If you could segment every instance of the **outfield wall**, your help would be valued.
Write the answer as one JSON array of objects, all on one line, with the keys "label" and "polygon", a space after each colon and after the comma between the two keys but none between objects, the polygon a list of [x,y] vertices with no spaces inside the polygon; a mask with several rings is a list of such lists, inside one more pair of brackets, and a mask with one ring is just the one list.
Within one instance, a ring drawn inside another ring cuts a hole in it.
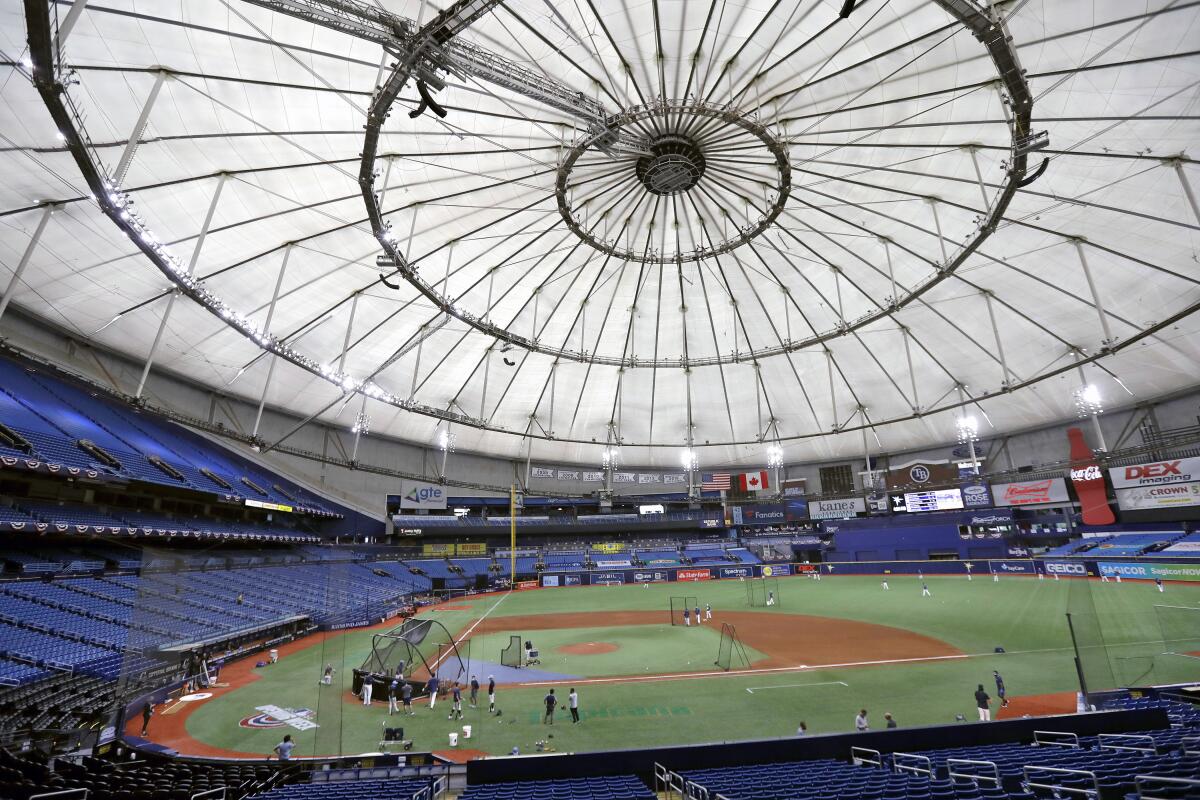
[{"label": "outfield wall", "polygon": [[1200,562],[1157,558],[1145,559],[1127,558],[1113,561],[1077,558],[1001,558],[995,559],[918,561],[866,561],[698,566],[555,572],[544,573],[537,579],[516,582],[519,589],[681,582],[820,574],[824,576],[855,575],[1019,575],[1032,576],[1040,574],[1067,578],[1080,577],[1120,576],[1124,579],[1200,581]]}]

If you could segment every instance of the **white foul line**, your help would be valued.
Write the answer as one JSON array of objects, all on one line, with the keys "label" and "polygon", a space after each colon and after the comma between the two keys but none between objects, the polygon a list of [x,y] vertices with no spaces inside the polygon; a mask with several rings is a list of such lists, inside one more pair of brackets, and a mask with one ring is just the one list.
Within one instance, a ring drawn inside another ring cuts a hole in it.
[{"label": "white foul line", "polygon": [[822,682],[795,684],[790,684],[773,686],[755,687],[747,687],[746,692],[753,694],[756,690],[759,691],[772,689],[793,688],[834,685],[840,685],[848,688],[848,683],[841,681],[833,681],[829,682]]},{"label": "white foul line", "polygon": [[[476,627],[482,622],[511,594],[511,589],[510,592],[503,595],[497,600],[495,604],[473,623],[467,629],[458,639],[453,641],[454,649],[457,650],[457,646],[467,639]],[[448,657],[451,651],[448,647],[433,663],[431,674],[436,674],[438,668],[443,660]]]}]

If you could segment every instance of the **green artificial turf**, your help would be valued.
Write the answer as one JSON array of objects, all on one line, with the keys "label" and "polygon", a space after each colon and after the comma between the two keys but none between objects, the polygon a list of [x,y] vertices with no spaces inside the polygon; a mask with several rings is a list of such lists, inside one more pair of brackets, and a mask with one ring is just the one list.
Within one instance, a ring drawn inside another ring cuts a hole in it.
[{"label": "green artificial turf", "polygon": [[[878,727],[886,710],[904,726],[954,721],[956,713],[974,717],[973,691],[980,682],[993,693],[992,669],[1002,671],[1011,697],[1078,690],[1065,613],[1070,611],[1088,634],[1102,635],[1107,648],[1085,648],[1089,675],[1113,674],[1113,681],[1169,682],[1200,680],[1200,659],[1165,655],[1155,604],[1200,608],[1200,585],[1170,584],[1162,595],[1150,584],[1039,580],[1006,576],[994,584],[989,577],[928,577],[933,597],[923,598],[916,577],[890,576],[891,591],[883,592],[878,577],[781,578],[778,607],[755,610],[766,615],[802,614],[843,618],[902,628],[946,641],[969,656],[946,660],[651,681],[595,676],[687,670],[715,657],[716,632],[666,626],[669,596],[687,594],[720,609],[746,611],[745,586],[737,581],[614,587],[577,587],[485,596],[461,602],[470,609],[432,612],[452,631],[462,631],[487,611],[494,627],[508,617],[532,614],[641,610],[662,612],[664,624],[513,632],[535,640],[542,652],[543,669],[577,675],[584,722],[570,726],[565,708],[552,728],[539,722],[545,686],[499,688],[500,717],[469,707],[463,722],[446,720],[449,704],[442,700],[432,712],[421,701],[415,717],[387,717],[385,701],[364,709],[347,691],[352,668],[361,664],[370,648],[371,633],[351,632],[282,659],[254,682],[206,702],[188,718],[188,733],[206,744],[246,752],[268,753],[286,731],[298,740],[297,755],[373,752],[384,724],[402,724],[419,749],[445,749],[449,733],[471,723],[474,737],[459,744],[492,753],[533,752],[535,742],[553,733],[552,745],[559,750],[589,750],[787,736],[805,719],[812,733],[851,730],[855,711],[865,706]],[[318,730],[244,730],[237,722],[263,704],[314,709]],[[471,645],[472,660],[498,660],[506,630],[479,636]],[[607,655],[559,656],[558,645],[592,641],[614,642],[622,649]],[[318,687],[322,664],[337,665],[340,687]],[[564,699],[569,686],[558,684],[555,691]],[[892,657],[881,649],[878,660]]]}]

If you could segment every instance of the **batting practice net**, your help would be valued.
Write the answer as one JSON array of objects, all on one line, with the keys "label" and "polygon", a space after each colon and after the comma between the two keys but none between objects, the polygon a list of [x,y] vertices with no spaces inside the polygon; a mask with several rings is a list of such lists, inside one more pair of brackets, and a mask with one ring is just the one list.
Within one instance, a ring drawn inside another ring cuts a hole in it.
[{"label": "batting practice net", "polygon": [[750,667],[750,661],[743,645],[737,635],[735,626],[727,623],[722,623],[721,634],[717,657],[714,664],[726,672],[732,668]]},{"label": "batting practice net", "polygon": [[[1148,581],[1144,578],[1131,587],[1111,581],[1085,580],[1082,576],[1069,580],[1067,615],[1080,678],[1088,694],[1129,687],[1182,683],[1194,680],[1200,651],[1200,609],[1158,604],[1144,594]],[[1100,568],[1115,576],[1112,568],[1102,564]]]},{"label": "batting practice net", "polygon": [[777,604],[779,597],[778,579],[773,577],[748,578],[745,583],[747,601],[747,605],[751,607],[763,607],[767,606],[769,596],[774,598]]},{"label": "batting practice net", "polygon": [[670,599],[670,625],[675,626],[684,625],[683,616],[685,610],[691,613],[699,606],[698,598],[694,596],[672,596]]},{"label": "batting practice net", "polygon": [[355,673],[354,689],[359,692],[363,680],[370,676],[385,676],[389,680],[399,672],[419,683],[436,674],[442,685],[448,686],[455,681],[463,681],[469,669],[469,656],[464,655],[448,630],[438,621],[428,618],[411,618],[396,628],[373,636],[371,653]]},{"label": "batting practice net", "polygon": [[522,635],[512,635],[508,645],[501,650],[499,662],[503,666],[514,668],[521,667]]}]

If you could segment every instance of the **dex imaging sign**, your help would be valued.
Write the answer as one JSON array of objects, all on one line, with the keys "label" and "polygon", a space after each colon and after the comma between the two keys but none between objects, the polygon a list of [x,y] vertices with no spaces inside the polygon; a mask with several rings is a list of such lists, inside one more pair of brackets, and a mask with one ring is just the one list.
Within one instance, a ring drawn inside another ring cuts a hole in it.
[{"label": "dex imaging sign", "polygon": [[1200,481],[1200,457],[1193,457],[1110,468],[1109,473],[1114,489],[1125,489],[1179,483],[1190,483]]},{"label": "dex imaging sign", "polygon": [[402,482],[400,504],[400,509],[445,509],[447,505],[447,494],[441,485],[406,480]]}]

